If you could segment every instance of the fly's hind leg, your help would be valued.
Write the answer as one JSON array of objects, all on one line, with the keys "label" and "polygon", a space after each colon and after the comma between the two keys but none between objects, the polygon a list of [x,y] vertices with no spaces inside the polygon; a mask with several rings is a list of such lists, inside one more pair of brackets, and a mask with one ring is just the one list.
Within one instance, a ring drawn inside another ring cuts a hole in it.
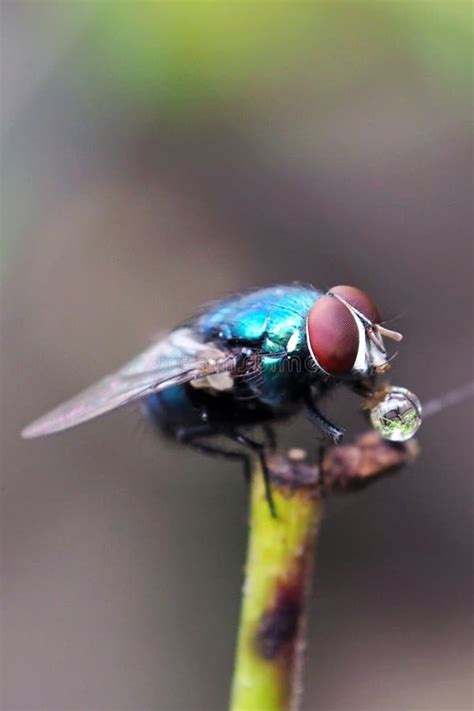
[{"label": "fly's hind leg", "polygon": [[249,449],[258,456],[260,463],[264,479],[265,493],[266,498],[272,517],[276,518],[276,511],[271,488],[270,474],[266,457],[266,453],[265,446],[261,443],[254,440],[241,433],[235,431],[228,433],[229,437],[236,442]]},{"label": "fly's hind leg", "polygon": [[175,434],[177,441],[184,443],[203,453],[222,456],[229,459],[242,461],[245,479],[249,483],[251,476],[251,460],[248,452],[231,451],[203,440],[214,435],[223,435],[254,453],[259,457],[264,478],[266,499],[272,516],[276,518],[276,512],[272,495],[269,472],[265,454],[265,446],[261,443],[257,442],[238,432],[219,429],[207,424],[188,427],[179,427]]},{"label": "fly's hind leg", "polygon": [[274,431],[271,425],[265,423],[261,425],[261,426],[265,439],[268,449],[272,452],[274,452],[276,448],[276,439]]},{"label": "fly's hind leg", "polygon": [[251,473],[251,463],[249,454],[245,452],[230,451],[222,447],[215,445],[203,440],[204,439],[221,433],[208,425],[199,425],[187,428],[182,427],[177,430],[176,435],[177,441],[182,442],[202,453],[212,455],[221,456],[229,460],[238,461],[242,463],[245,481],[249,484]]}]

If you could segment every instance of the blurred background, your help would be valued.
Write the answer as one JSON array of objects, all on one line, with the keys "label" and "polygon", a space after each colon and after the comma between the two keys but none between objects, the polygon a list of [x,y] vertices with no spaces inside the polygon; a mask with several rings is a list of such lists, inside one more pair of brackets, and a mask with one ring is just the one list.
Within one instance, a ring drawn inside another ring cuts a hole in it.
[{"label": "blurred background", "polygon": [[[146,427],[133,407],[50,439],[25,442],[18,437],[21,426],[136,354],[156,333],[173,326],[203,302],[242,288],[299,280],[325,287],[347,282],[366,289],[406,336],[390,376],[426,400],[471,379],[472,301],[471,3],[450,1],[299,3],[2,2],[2,360],[3,706],[7,711],[218,711],[226,706],[232,666],[246,539],[246,493],[238,467],[166,444]],[[304,711],[471,709],[472,619],[472,408],[466,402],[426,421],[419,435],[423,455],[410,469],[354,496],[330,504],[321,537],[311,608]],[[326,412],[354,433],[364,428],[357,399],[343,392],[326,404]],[[300,420],[282,432],[281,445],[315,446],[315,430]]]}]

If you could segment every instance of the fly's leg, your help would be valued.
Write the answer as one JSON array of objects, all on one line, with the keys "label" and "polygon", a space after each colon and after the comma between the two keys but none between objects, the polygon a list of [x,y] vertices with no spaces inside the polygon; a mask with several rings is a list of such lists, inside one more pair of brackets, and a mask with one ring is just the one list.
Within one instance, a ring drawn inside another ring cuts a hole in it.
[{"label": "fly's leg", "polygon": [[251,473],[251,463],[249,454],[245,452],[240,452],[230,451],[215,445],[202,441],[202,439],[219,434],[223,434],[233,441],[249,449],[259,457],[264,478],[265,492],[271,515],[276,518],[276,512],[272,496],[269,472],[265,455],[265,449],[264,445],[249,438],[245,435],[232,431],[223,431],[207,424],[188,427],[179,427],[175,434],[177,440],[190,446],[203,453],[222,456],[229,459],[242,461],[243,465],[244,476],[246,481],[250,481]]},{"label": "fly's leg", "polygon": [[327,437],[332,440],[335,444],[339,443],[343,436],[344,431],[339,428],[328,420],[319,410],[313,401],[307,401],[307,410],[309,418],[324,434]]},{"label": "fly's leg", "polygon": [[227,459],[241,462],[243,466],[243,472],[246,483],[250,483],[251,465],[250,457],[247,453],[231,451],[217,445],[213,445],[201,439],[215,435],[220,433],[207,425],[199,426],[189,427],[191,428],[179,428],[176,433],[176,440],[191,447],[202,453],[211,455],[220,456]]},{"label": "fly's leg", "polygon": [[328,420],[317,408],[308,408],[309,419],[323,432],[325,436],[329,438],[336,444],[340,442],[345,432],[339,428]]},{"label": "fly's leg", "polygon": [[276,448],[276,439],[275,434],[273,428],[268,424],[266,423],[261,425],[262,431],[263,431],[268,449],[273,452]]},{"label": "fly's leg", "polygon": [[229,451],[223,448],[192,438],[193,439],[187,441],[187,444],[197,450],[203,453],[217,456],[221,456],[224,458],[235,461],[241,461],[243,468],[243,472],[244,478],[247,484],[250,482],[251,474],[251,462],[250,457],[248,454],[240,452]]},{"label": "fly's leg", "polygon": [[254,452],[258,456],[262,470],[264,479],[265,495],[270,511],[272,517],[276,518],[276,511],[271,488],[270,474],[266,458],[265,446],[261,443],[254,440],[239,432],[231,432],[227,434],[231,439]]}]

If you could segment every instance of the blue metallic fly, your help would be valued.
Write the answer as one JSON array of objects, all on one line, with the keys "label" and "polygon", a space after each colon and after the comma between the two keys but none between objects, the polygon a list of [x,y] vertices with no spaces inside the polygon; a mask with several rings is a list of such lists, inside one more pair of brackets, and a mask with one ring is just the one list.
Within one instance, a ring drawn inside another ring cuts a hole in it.
[{"label": "blue metallic fly", "polygon": [[[129,363],[25,428],[22,436],[30,438],[65,430],[129,403],[141,401],[145,412],[162,432],[203,452],[220,454],[243,461],[247,475],[249,471],[249,450],[259,455],[266,480],[267,499],[274,512],[266,462],[266,450],[274,446],[272,424],[305,409],[312,422],[327,436],[338,442],[343,432],[323,416],[318,407],[320,397],[339,384],[344,383],[363,396],[371,395],[377,374],[386,372],[389,365],[382,337],[401,340],[401,335],[382,326],[379,311],[370,297],[357,287],[338,286],[326,291],[298,284],[271,287],[229,297],[209,306],[194,318],[176,328]],[[223,436],[244,447],[241,451],[221,449],[213,440],[214,435]],[[258,425],[263,429],[264,443],[249,436],[248,429]]]}]

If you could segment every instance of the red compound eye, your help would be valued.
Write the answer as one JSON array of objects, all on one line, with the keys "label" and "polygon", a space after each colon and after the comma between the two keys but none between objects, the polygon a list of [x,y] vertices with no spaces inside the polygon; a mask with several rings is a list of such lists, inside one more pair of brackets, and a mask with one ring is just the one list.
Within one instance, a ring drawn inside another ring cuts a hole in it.
[{"label": "red compound eye", "polygon": [[381,319],[380,314],[377,307],[373,301],[365,292],[358,288],[346,285],[340,285],[330,289],[329,291],[340,296],[349,304],[359,311],[373,323],[380,323]]},{"label": "red compound eye", "polygon": [[358,330],[354,317],[351,312],[342,302],[331,296],[327,295],[319,298],[312,307],[308,315],[308,321],[307,325],[309,344],[312,352],[320,366],[328,373],[332,375],[340,375],[349,374],[354,364],[358,352],[359,340]]}]

